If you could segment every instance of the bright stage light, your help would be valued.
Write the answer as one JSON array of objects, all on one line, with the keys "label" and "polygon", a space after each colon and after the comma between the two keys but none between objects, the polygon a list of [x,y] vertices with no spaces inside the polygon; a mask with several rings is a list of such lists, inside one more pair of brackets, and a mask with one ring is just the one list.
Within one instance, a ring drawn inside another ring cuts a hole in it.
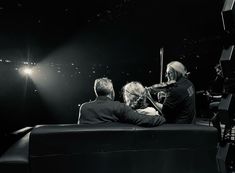
[{"label": "bright stage light", "polygon": [[23,71],[25,75],[31,75],[32,73],[32,69],[28,68],[25,68]]},{"label": "bright stage light", "polygon": [[31,76],[33,72],[33,69],[28,67],[23,67],[19,69],[19,71],[21,74],[22,75],[27,76]]}]

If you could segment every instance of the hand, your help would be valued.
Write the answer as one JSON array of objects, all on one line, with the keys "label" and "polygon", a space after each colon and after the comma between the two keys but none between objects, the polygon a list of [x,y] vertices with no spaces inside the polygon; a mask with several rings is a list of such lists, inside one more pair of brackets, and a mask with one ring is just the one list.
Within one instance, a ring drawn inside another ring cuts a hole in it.
[{"label": "hand", "polygon": [[158,96],[158,100],[161,104],[163,102],[166,96],[166,93],[164,91],[160,91],[159,93],[158,91],[157,98]]},{"label": "hand", "polygon": [[148,88],[146,87],[145,86],[146,96],[148,99],[152,99],[152,97],[150,93]]},{"label": "hand", "polygon": [[162,114],[162,110],[161,112],[162,108],[162,104],[154,101],[150,93],[148,88],[145,87],[146,91],[146,96],[153,105],[159,112],[161,114]]},{"label": "hand", "polygon": [[204,95],[209,96],[207,97],[211,97],[211,96],[210,92],[206,90]]}]

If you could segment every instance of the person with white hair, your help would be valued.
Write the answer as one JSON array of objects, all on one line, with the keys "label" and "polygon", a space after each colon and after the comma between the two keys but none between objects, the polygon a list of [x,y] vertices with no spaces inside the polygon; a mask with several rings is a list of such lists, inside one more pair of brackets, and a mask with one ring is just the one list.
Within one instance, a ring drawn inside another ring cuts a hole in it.
[{"label": "person with white hair", "polygon": [[146,101],[147,99],[147,95],[145,87],[139,82],[135,81],[132,81],[123,86],[122,91],[123,95],[123,99],[126,105],[131,107],[131,108],[135,110],[139,113],[147,115],[153,115],[151,116],[159,115],[158,111],[156,111],[156,109],[152,107],[149,107]]},{"label": "person with white hair", "polygon": [[113,123],[117,122],[122,123],[127,123],[141,126],[150,127],[158,126],[164,123],[165,122],[165,118],[164,117],[156,116],[150,116],[138,113],[125,104],[118,101],[114,101],[115,95],[112,82],[110,79],[106,78],[100,78],[95,80],[94,85],[94,91],[96,95],[96,99],[94,101],[88,102],[85,103],[80,106],[78,118],[78,124],[94,124]]},{"label": "person with white hair", "polygon": [[193,123],[195,119],[196,112],[195,99],[195,89],[193,84],[187,77],[187,71],[185,67],[181,62],[177,61],[173,61],[167,64],[166,75],[168,82],[174,81],[174,85],[173,85],[166,90],[165,94],[165,98],[163,102],[164,103],[156,102],[155,101],[155,105],[157,108],[163,115],[166,119],[167,123],[175,123],[186,124]]}]

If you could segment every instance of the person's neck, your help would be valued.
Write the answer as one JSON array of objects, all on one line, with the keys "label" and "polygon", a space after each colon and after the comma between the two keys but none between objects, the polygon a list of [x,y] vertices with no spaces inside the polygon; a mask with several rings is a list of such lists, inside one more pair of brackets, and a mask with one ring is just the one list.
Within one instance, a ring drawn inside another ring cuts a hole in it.
[{"label": "person's neck", "polygon": [[109,99],[114,100],[111,95],[107,95],[106,97],[111,98]]}]

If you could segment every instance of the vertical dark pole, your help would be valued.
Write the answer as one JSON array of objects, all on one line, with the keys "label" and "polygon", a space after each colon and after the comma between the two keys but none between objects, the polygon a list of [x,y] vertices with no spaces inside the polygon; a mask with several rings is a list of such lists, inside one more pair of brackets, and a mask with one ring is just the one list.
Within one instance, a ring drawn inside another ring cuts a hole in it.
[{"label": "vertical dark pole", "polygon": [[160,48],[160,83],[162,83],[163,73],[163,58],[164,48],[162,48],[164,47]]}]

